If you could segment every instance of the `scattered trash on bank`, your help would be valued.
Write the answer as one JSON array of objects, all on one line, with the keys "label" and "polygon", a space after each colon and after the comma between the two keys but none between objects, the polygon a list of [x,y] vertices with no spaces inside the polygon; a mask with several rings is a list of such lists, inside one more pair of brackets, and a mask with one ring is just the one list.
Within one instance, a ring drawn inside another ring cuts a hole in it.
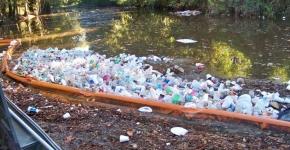
[{"label": "scattered trash on bank", "polygon": [[127,131],[127,135],[129,136],[133,136],[133,135],[136,130],[134,129]]},{"label": "scattered trash on bank", "polygon": [[205,65],[201,63],[197,63],[195,64],[199,70],[203,70],[205,66]]},{"label": "scattered trash on bank", "polygon": [[177,39],[179,40],[175,40],[178,42],[187,44],[192,43],[196,43],[197,41],[190,39]]},{"label": "scattered trash on bank", "polygon": [[54,105],[50,105],[48,106],[43,106],[38,108],[52,108],[53,106]]},{"label": "scattered trash on bank", "polygon": [[121,143],[124,142],[128,142],[129,140],[129,136],[121,135],[120,134],[120,138],[119,138]]},{"label": "scattered trash on bank", "polygon": [[64,119],[67,119],[71,117],[69,113],[65,113],[63,116]]},{"label": "scattered trash on bank", "polygon": [[180,135],[184,135],[189,131],[181,127],[173,127],[173,129],[172,127],[170,131],[174,134],[180,136]]},{"label": "scattered trash on bank", "polygon": [[139,148],[138,147],[138,145],[134,143],[133,142],[132,147],[135,149]]},{"label": "scattered trash on bank", "polygon": [[70,143],[76,138],[74,137],[70,135],[71,136],[67,136],[65,141],[66,143]]},{"label": "scattered trash on bank", "polygon": [[34,107],[29,106],[27,110],[29,113],[39,113],[40,111],[40,110]]},{"label": "scattered trash on bank", "polygon": [[149,107],[142,107],[138,109],[139,111],[144,112],[152,112],[153,110]]}]

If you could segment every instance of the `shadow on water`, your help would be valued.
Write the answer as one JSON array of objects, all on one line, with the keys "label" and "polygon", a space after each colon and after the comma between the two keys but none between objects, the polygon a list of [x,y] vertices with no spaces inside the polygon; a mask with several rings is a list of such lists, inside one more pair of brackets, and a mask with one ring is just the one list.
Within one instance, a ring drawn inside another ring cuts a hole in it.
[{"label": "shadow on water", "polygon": [[[182,17],[171,15],[167,12],[138,11],[130,12],[126,12],[108,8],[106,9],[78,10],[74,12],[45,15],[30,21],[21,22],[14,25],[6,26],[1,26],[0,32],[3,38],[22,38],[22,46],[18,49],[22,52],[35,45],[42,49],[50,47],[66,48],[67,49],[80,46],[89,46],[91,50],[96,51],[101,54],[105,54],[109,57],[124,53],[134,54],[138,56],[146,56],[150,55],[165,56],[176,58],[176,64],[186,69],[192,69],[196,62],[200,62],[206,65],[205,72],[217,76],[232,78],[240,76],[255,79],[268,79],[278,76],[284,81],[289,80],[290,70],[289,71],[290,33],[289,21],[259,20],[240,20],[228,17],[210,18],[202,15],[198,16]],[[199,41],[193,44],[187,44],[177,43],[176,39],[187,38]],[[6,47],[1,46],[2,50]]]}]

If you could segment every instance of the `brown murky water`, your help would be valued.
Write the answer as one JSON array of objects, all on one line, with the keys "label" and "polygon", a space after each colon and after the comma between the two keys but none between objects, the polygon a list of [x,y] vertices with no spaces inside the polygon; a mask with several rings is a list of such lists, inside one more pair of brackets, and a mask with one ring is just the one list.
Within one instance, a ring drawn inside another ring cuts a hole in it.
[{"label": "brown murky water", "polygon": [[[92,10],[78,10],[68,13],[62,13],[44,16],[35,19],[29,22],[22,22],[15,25],[3,26],[0,29],[0,37],[5,38],[22,38],[22,44],[17,50],[24,51],[34,45],[42,49],[53,47],[64,48],[69,49],[75,47],[87,47],[101,54],[105,54],[109,57],[124,53],[134,54],[138,56],[148,56],[150,55],[165,56],[176,58],[173,62],[187,70],[191,70],[197,61],[205,64],[205,72],[214,75],[228,78],[241,77],[246,77],[252,79],[270,79],[273,77],[280,77],[282,81],[289,81],[290,71],[289,67],[290,63],[290,23],[286,20],[258,20],[236,19],[229,17],[207,17],[203,15],[187,17],[180,17],[171,15],[167,12],[137,11],[131,11],[121,12],[115,9],[96,9]],[[192,44],[183,44],[175,41],[183,38],[193,39],[199,42]],[[5,46],[0,46],[0,50],[4,50]]]}]

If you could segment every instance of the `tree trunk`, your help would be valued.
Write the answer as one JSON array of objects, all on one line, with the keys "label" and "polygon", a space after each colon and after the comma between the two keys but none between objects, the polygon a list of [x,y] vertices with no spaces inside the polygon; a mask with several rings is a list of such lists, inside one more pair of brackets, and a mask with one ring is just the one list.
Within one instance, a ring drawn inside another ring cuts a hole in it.
[{"label": "tree trunk", "polygon": [[38,16],[40,12],[41,8],[39,0],[36,0],[35,5],[35,11],[34,12],[36,16]]},{"label": "tree trunk", "polygon": [[8,15],[11,19],[13,17],[14,19],[13,13],[11,0],[8,0]]},{"label": "tree trunk", "polygon": [[4,3],[1,3],[0,8],[1,6],[0,10],[1,8],[0,14],[1,20],[0,25],[5,24],[5,23],[10,22],[10,20],[6,12],[7,7],[7,3],[4,1],[0,1]]},{"label": "tree trunk", "polygon": [[41,11],[40,9],[41,14],[46,14],[50,13],[50,3],[49,2],[45,0],[42,0],[40,1],[41,5]]},{"label": "tree trunk", "polygon": [[28,16],[26,15],[30,14],[30,12],[28,8],[28,4],[27,1],[24,2],[25,8],[24,16]]},{"label": "tree trunk", "polygon": [[207,10],[208,9],[208,5],[207,0],[204,0],[201,5],[201,9],[203,10]]},{"label": "tree trunk", "polygon": [[13,12],[15,19],[18,18],[18,10],[17,1],[15,0],[12,2],[14,3]]},{"label": "tree trunk", "polygon": [[31,13],[35,13],[35,7],[34,9],[35,0],[28,0],[28,8]]}]

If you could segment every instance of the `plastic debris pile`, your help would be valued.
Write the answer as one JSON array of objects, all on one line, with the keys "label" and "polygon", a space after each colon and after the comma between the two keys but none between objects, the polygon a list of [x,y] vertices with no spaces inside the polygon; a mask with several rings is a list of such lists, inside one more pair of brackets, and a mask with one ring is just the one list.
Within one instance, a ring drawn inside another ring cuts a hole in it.
[{"label": "plastic debris pile", "polygon": [[[143,62],[150,57],[136,57],[135,55],[123,54],[113,57],[108,58],[93,51],[85,50],[78,48],[67,50],[61,50],[49,48],[45,50],[35,49],[30,49],[19,58],[17,59],[17,63],[12,71],[20,75],[24,75],[33,77],[41,81],[49,82],[66,86],[70,86],[94,92],[118,94],[124,96],[153,100],[182,105],[185,107],[200,108],[216,109],[270,118],[277,118],[279,111],[270,106],[271,102],[290,103],[290,98],[280,98],[278,93],[269,93],[260,91],[263,96],[255,96],[254,91],[238,96],[236,93],[244,89],[240,86],[245,82],[242,78],[238,78],[237,81],[228,81],[221,83],[219,79],[207,74],[206,79],[194,80],[190,82],[181,78],[172,76],[170,68],[168,68],[165,75],[153,69],[153,67]],[[155,61],[162,61],[167,59],[156,56],[149,58]],[[184,70],[176,65],[175,67],[184,72]],[[201,67],[201,64],[196,65]]]},{"label": "plastic debris pile", "polygon": [[179,11],[171,13],[173,12],[170,13],[178,16],[195,16],[200,14],[203,12],[196,10],[187,10],[183,11]]}]

